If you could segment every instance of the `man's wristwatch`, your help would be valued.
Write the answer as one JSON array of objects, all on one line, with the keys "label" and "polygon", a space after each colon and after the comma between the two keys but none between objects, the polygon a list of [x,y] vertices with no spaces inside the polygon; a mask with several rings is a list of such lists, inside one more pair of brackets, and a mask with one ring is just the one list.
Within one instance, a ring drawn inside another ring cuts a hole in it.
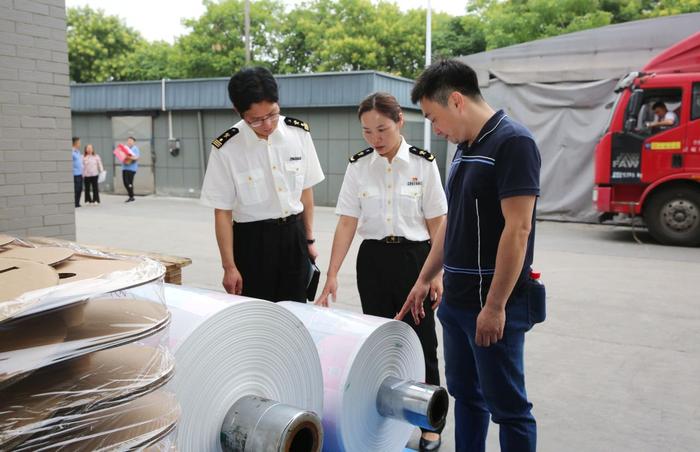
[{"label": "man's wristwatch", "polygon": [[315,243],[315,239],[308,239],[306,240],[308,245],[313,244]]}]

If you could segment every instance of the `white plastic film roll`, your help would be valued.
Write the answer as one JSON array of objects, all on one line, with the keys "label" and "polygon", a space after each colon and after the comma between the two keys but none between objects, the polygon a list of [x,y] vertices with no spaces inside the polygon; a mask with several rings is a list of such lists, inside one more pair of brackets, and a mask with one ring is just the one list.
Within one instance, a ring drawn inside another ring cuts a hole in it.
[{"label": "white plastic film roll", "polygon": [[383,417],[377,410],[377,394],[381,384],[388,377],[423,382],[425,373],[424,360],[421,345],[415,332],[403,322],[340,310],[324,308],[291,302],[280,302],[279,304],[292,312],[302,321],[313,337],[321,360],[324,382],[324,410],[323,415],[324,439],[324,451],[402,451],[415,427],[407,423]]},{"label": "white plastic film roll", "polygon": [[182,413],[177,432],[178,450],[204,452],[221,450],[220,435],[222,424],[230,408],[243,396],[250,395],[263,397],[321,414],[323,403],[322,374],[318,354],[311,336],[297,317],[274,303],[210,291],[186,288],[165,284],[165,298],[172,315],[169,345],[176,359],[175,375],[169,385],[180,401]]}]

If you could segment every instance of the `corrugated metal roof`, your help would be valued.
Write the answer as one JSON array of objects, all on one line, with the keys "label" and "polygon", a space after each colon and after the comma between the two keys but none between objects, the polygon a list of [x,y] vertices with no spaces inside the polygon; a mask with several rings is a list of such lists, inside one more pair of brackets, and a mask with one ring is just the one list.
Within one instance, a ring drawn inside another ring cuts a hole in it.
[{"label": "corrugated metal roof", "polygon": [[[413,84],[413,80],[373,71],[346,72],[285,75],[276,76],[280,95],[280,104],[287,108],[354,107],[367,95],[376,91],[385,91],[394,95],[404,109],[419,109],[410,100],[410,91]],[[144,81],[142,82],[118,82],[94,84],[72,84],[70,88],[71,92],[71,108],[73,112],[133,111],[158,110],[162,109],[162,81]],[[165,108],[169,110],[191,110],[224,109],[232,108],[227,92],[228,78],[165,80]]]}]

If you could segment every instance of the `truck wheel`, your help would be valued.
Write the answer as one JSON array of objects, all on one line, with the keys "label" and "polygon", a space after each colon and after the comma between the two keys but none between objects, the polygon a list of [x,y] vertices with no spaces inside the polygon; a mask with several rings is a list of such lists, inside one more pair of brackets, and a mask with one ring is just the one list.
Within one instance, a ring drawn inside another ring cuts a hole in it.
[{"label": "truck wheel", "polygon": [[651,235],[658,241],[666,245],[693,246],[700,245],[700,190],[686,185],[676,185],[678,186],[665,188],[653,195],[644,208],[644,219]]}]

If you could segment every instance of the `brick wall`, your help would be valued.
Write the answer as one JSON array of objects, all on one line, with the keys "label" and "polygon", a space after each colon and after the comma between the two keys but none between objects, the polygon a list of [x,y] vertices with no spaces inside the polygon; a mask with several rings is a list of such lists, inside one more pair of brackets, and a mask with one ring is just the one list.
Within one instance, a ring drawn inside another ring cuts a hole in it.
[{"label": "brick wall", "polygon": [[75,230],[71,152],[71,124],[65,6],[64,0],[0,0],[0,232],[18,236],[37,235],[75,239]]}]

